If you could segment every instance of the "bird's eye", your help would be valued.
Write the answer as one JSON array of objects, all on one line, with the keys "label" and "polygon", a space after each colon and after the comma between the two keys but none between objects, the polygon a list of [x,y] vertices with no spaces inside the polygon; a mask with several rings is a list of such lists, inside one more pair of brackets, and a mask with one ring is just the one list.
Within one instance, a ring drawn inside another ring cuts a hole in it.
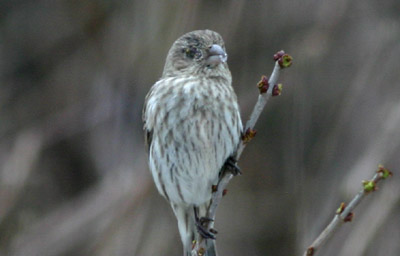
[{"label": "bird's eye", "polygon": [[184,51],[184,52],[188,58],[192,59],[196,58],[194,59],[199,59],[202,55],[200,50],[199,50],[195,47],[193,46],[191,46],[187,48]]}]

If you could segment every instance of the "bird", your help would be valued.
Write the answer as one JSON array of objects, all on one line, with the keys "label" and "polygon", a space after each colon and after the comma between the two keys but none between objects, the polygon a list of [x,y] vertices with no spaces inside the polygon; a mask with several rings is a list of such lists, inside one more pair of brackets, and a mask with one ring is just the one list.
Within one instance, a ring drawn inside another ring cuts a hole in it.
[{"label": "bird", "polygon": [[[147,147],[149,168],[158,191],[170,204],[177,220],[179,233],[183,246],[184,255],[191,255],[193,241],[197,241],[201,236],[207,239],[215,239],[215,235],[204,227],[204,222],[214,221],[205,217],[211,201],[213,188],[217,183],[222,171],[226,169],[231,170],[235,175],[239,172],[235,155],[240,142],[243,129],[237,97],[232,86],[232,77],[227,62],[227,55],[224,42],[220,34],[214,31],[206,29],[189,32],[178,38],[171,47],[167,55],[162,76],[150,89],[145,99],[142,117],[144,125],[145,143]],[[209,248],[206,255],[215,255],[210,251],[216,248]]]}]

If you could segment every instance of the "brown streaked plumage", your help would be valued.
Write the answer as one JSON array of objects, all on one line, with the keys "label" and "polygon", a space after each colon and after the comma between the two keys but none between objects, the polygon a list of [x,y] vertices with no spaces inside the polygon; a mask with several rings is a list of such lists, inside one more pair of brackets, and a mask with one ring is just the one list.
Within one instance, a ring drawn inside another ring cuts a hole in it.
[{"label": "brown streaked plumage", "polygon": [[152,86],[146,98],[143,111],[143,117],[146,143],[148,147],[150,170],[158,190],[169,202],[177,218],[179,231],[184,247],[185,255],[190,255],[192,239],[198,239],[195,222],[194,209],[198,210],[200,216],[204,216],[211,199],[212,185],[217,184],[219,172],[224,164],[235,152],[240,141],[242,125],[236,96],[231,85],[231,75],[226,61],[227,57],[223,40],[219,34],[210,30],[198,30],[186,34],[177,39],[169,51],[162,76],[158,82]]}]

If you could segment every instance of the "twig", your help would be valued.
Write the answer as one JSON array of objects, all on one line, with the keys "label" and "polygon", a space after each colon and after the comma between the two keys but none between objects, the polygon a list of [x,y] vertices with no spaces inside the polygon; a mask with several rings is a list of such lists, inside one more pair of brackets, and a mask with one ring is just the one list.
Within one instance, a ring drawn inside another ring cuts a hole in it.
[{"label": "twig", "polygon": [[[242,153],[248,142],[254,137],[257,132],[253,129],[268,101],[271,96],[276,96],[280,95],[283,86],[276,84],[279,78],[280,72],[283,68],[289,67],[292,63],[292,57],[281,50],[274,55],[275,65],[272,73],[269,79],[263,75],[258,85],[260,94],[251,114],[250,117],[245,126],[244,133],[242,136],[242,142],[240,144],[236,153],[236,160],[239,160]],[[212,196],[212,200],[208,209],[207,218],[215,220],[216,212],[218,206],[222,198],[226,191],[226,187],[234,175],[228,171],[222,170],[222,174]],[[204,252],[209,247],[206,242],[213,242],[206,239],[201,239],[196,244],[192,252],[192,255],[199,256],[205,255]],[[210,230],[213,228],[213,221],[207,223],[207,229]],[[214,255],[217,255],[216,250]]]},{"label": "twig", "polygon": [[353,217],[353,213],[352,212],[365,196],[371,192],[377,190],[377,183],[382,180],[392,175],[392,173],[381,165],[379,165],[378,169],[372,179],[367,181],[362,181],[363,187],[347,206],[342,202],[340,206],[336,212],[336,214],[332,220],[328,225],[322,232],[314,241],[308,249],[304,252],[303,256],[314,256],[321,247],[334,233],[343,223],[351,221]]}]

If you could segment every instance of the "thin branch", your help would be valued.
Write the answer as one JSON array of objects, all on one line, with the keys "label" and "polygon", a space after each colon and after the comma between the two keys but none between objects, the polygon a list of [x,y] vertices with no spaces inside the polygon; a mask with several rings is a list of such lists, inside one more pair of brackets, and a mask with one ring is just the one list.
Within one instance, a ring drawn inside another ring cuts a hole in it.
[{"label": "thin branch", "polygon": [[[281,89],[281,85],[276,84],[279,78],[280,72],[282,69],[290,66],[292,62],[292,57],[283,51],[279,51],[274,55],[275,65],[269,80],[264,75],[258,85],[260,94],[251,114],[250,117],[245,126],[244,133],[242,137],[242,142],[240,144],[236,153],[236,160],[239,160],[242,153],[248,142],[254,137],[256,132],[253,129],[267,103],[270,97],[280,95]],[[208,218],[215,220],[216,212],[218,206],[226,190],[228,184],[234,175],[228,171],[222,170],[222,174],[212,196],[212,199],[208,210],[207,217]],[[197,256],[205,255],[205,248],[209,247],[207,243],[213,242],[215,247],[215,241],[211,241],[206,239],[200,239],[193,248],[192,255]],[[214,222],[210,221],[207,225],[207,230],[212,230]],[[215,255],[218,255],[215,248]]]},{"label": "thin branch", "polygon": [[331,222],[328,225],[322,232],[314,241],[308,249],[304,252],[303,256],[314,256],[321,247],[334,233],[343,223],[351,221],[353,217],[353,213],[352,212],[365,196],[371,192],[377,190],[377,183],[382,180],[392,175],[392,173],[381,165],[379,165],[377,171],[370,181],[363,181],[363,187],[347,206],[343,202],[340,206]]},{"label": "thin branch", "polygon": [[[273,88],[275,86],[269,86],[267,93],[260,93],[260,94],[249,119],[246,123],[244,130],[244,131],[253,130],[253,129],[261,114],[272,94]],[[268,84],[271,85],[275,85],[278,81],[281,69],[280,65],[279,64],[276,60],[275,65],[273,71],[269,80],[268,79]],[[240,144],[237,153],[236,159],[238,160],[247,144],[245,141],[244,142]]]}]

